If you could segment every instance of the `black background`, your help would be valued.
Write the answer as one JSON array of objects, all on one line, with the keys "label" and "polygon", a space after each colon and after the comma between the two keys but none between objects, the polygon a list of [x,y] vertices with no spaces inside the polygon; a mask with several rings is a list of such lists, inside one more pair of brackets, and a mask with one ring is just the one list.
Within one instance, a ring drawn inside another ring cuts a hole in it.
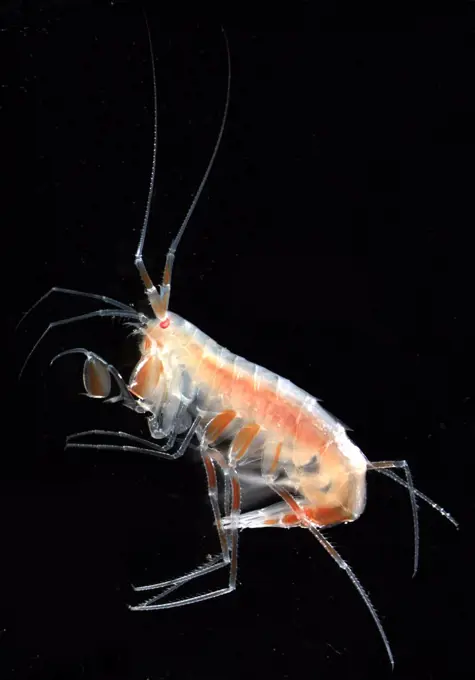
[{"label": "black background", "polygon": [[[49,358],[63,349],[80,345],[98,351],[127,377],[138,358],[136,342],[118,322],[99,319],[54,330],[40,346],[18,384],[17,375],[25,356],[49,321],[96,308],[92,302],[57,295],[42,305],[13,333],[21,313],[54,284],[108,295],[147,310],[133,261],[147,192],[152,150],[153,99],[147,35],[139,3],[48,3],[12,5],[2,13],[2,89],[4,185],[3,256],[6,351],[4,364],[6,405],[1,460],[0,672],[2,678],[118,678],[139,679],[351,677],[438,678],[471,676],[469,642],[473,637],[473,469],[474,446],[473,295],[474,24],[470,3],[436,14],[377,15],[297,2],[290,14],[259,16],[242,6],[177,22],[148,5],[159,91],[158,175],[145,260],[158,283],[169,241],[179,227],[211,153],[222,114],[227,76],[221,21],[228,32],[232,61],[231,109],[223,142],[214,168],[176,259],[171,308],[234,352],[277,372],[316,396],[352,430],[352,438],[371,460],[407,458],[418,486],[461,520],[460,532],[426,506],[421,506],[421,567],[413,581],[411,519],[407,493],[385,478],[368,475],[368,507],[357,523],[333,529],[329,535],[369,591],[393,647],[397,667],[392,675],[374,623],[346,577],[305,531],[248,531],[241,534],[238,590],[232,595],[194,606],[148,614],[132,613],[125,606],[136,600],[130,586],[180,575],[217,550],[203,471],[191,455],[173,464],[114,452],[62,450],[65,436],[77,430],[109,427],[146,435],[143,420],[119,406],[107,406],[81,396],[81,360],[73,356],[48,369]],[[224,574],[194,585],[200,592],[224,584]]]}]

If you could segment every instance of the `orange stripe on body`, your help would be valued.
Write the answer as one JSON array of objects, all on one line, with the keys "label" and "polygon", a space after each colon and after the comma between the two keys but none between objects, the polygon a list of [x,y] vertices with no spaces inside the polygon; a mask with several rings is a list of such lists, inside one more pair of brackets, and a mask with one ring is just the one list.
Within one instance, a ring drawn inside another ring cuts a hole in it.
[{"label": "orange stripe on body", "polygon": [[213,418],[208,424],[206,428],[206,438],[209,443],[214,443],[218,437],[222,434],[228,425],[234,420],[236,416],[236,412],[231,410],[227,410],[220,413]]},{"label": "orange stripe on body", "polygon": [[218,365],[216,356],[212,355],[203,356],[204,346],[197,342],[189,342],[189,335],[182,338],[178,337],[179,344],[186,348],[191,371],[197,381],[207,386],[211,397],[220,397],[224,410],[234,410],[237,416],[249,419],[252,412],[252,419],[259,423],[261,427],[277,432],[298,442],[300,448],[315,451],[322,451],[328,442],[329,436],[323,423],[320,425],[318,419],[302,410],[302,403],[280,395],[262,379],[258,388],[254,382],[254,376],[243,369],[238,376],[234,376],[234,368],[231,362]]},{"label": "orange stripe on body", "polygon": [[233,477],[232,479],[233,497],[233,502],[232,507],[233,511],[236,511],[240,509],[240,486],[239,482],[237,478]]},{"label": "orange stripe on body", "polygon": [[[345,509],[341,507],[325,508],[312,506],[303,509],[303,513],[307,519],[316,524],[317,526],[322,527],[338,523],[351,519],[351,515]],[[302,523],[297,514],[292,511],[281,516],[281,520],[282,524],[290,526]],[[266,520],[263,524],[270,525],[275,524],[277,520]]]},{"label": "orange stripe on body", "polygon": [[305,514],[310,520],[323,527],[331,524],[343,522],[352,518],[351,513],[340,505],[336,507],[311,507],[305,510]]},{"label": "orange stripe on body", "polygon": [[265,386],[255,389],[253,376],[242,373],[239,378],[234,377],[232,364],[226,364],[218,366],[215,358],[211,356],[204,358],[198,356],[202,348],[196,345],[193,354],[197,354],[194,362],[197,367],[197,377],[206,384],[212,386],[212,394],[221,396],[225,407],[234,409],[237,414],[246,417],[251,408],[254,416],[261,426],[297,439],[306,448],[314,450],[320,450],[324,448],[328,440],[328,435],[318,427],[314,417],[302,412],[301,404],[278,395],[276,391]]},{"label": "orange stripe on body", "polygon": [[282,448],[282,442],[281,442],[277,445],[276,450],[276,452],[269,470],[269,474],[273,474],[276,471],[279,459],[281,454]]},{"label": "orange stripe on body", "polygon": [[215,488],[217,483],[217,481],[215,469],[213,464],[211,460],[206,456],[203,457],[203,458],[208,476],[209,486],[213,488]]},{"label": "orange stripe on body", "polygon": [[231,457],[235,457],[236,461],[241,460],[247,453],[252,442],[255,438],[260,430],[260,426],[256,424],[251,424],[244,427],[236,434],[231,447]]}]

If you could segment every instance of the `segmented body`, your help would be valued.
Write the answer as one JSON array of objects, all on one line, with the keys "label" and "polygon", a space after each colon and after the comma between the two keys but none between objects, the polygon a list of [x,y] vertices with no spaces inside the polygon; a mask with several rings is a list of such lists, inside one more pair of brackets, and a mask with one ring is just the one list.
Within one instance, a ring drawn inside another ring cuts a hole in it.
[{"label": "segmented body", "polygon": [[[365,456],[348,438],[342,425],[320,406],[316,399],[287,380],[230,352],[186,320],[169,311],[167,325],[153,319],[143,330],[142,357],[130,380],[129,389],[153,415],[149,422],[152,436],[157,438],[169,436],[176,430],[180,431],[199,415],[199,432],[208,445],[214,445],[224,438],[233,441],[227,457],[229,463],[233,458],[237,467],[258,463],[263,479],[276,480],[280,474],[279,482],[297,494],[307,515],[320,526],[357,519],[363,510],[365,499],[365,476],[367,465]],[[249,523],[250,519],[241,514],[240,526],[255,526],[258,521],[268,525],[282,523],[285,527],[298,522],[296,516],[280,503]]]}]

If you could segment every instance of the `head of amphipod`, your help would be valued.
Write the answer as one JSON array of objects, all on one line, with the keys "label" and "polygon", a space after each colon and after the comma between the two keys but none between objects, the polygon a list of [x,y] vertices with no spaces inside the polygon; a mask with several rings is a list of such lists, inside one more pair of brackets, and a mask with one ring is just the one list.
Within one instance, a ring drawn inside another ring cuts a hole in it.
[{"label": "head of amphipod", "polygon": [[157,402],[158,392],[163,382],[164,374],[170,352],[174,330],[171,318],[167,316],[165,320],[152,319],[138,331],[143,336],[140,345],[140,352],[141,356],[131,375],[129,382],[129,390],[139,399],[151,402]]}]

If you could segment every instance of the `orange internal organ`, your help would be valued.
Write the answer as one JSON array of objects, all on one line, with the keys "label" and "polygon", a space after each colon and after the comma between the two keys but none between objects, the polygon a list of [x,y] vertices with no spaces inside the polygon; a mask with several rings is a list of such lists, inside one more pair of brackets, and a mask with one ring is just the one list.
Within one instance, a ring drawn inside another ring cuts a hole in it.
[{"label": "orange internal organ", "polygon": [[221,435],[229,424],[234,420],[236,416],[236,412],[231,410],[227,410],[220,413],[213,418],[208,424],[206,430],[206,437],[207,441],[211,444],[215,442],[217,438]]},{"label": "orange internal organ", "polygon": [[151,396],[156,389],[163,371],[163,364],[157,355],[150,354],[143,357],[138,363],[132,374],[129,384],[129,388],[130,392],[139,398],[146,398]]},{"label": "orange internal organ", "polygon": [[253,416],[261,426],[280,431],[291,437],[298,437],[299,443],[309,449],[318,450],[325,447],[328,436],[324,430],[317,427],[314,418],[302,411],[300,404],[279,394],[273,389],[261,384],[259,390],[255,388],[252,375],[246,375],[242,373],[237,379],[234,373],[232,365],[226,365],[218,366],[214,357],[208,356],[201,361],[197,361],[199,377],[203,383],[212,384],[214,393],[222,395],[224,406],[235,410],[237,414],[247,417]]},{"label": "orange internal organ", "polygon": [[[303,513],[308,520],[320,527],[322,527],[353,519],[345,508],[340,507],[326,508],[309,506],[311,507],[303,508]],[[292,512],[288,512],[283,514],[278,518],[272,518],[264,521],[264,525],[269,526],[280,524],[287,526],[295,526],[301,524],[301,521],[296,513]]]},{"label": "orange internal organ", "polygon": [[247,453],[252,442],[255,438],[260,430],[260,426],[256,424],[251,424],[244,427],[238,432],[233,441],[231,448],[231,457],[236,459],[237,461],[243,458]]},{"label": "orange internal organ", "polygon": [[275,473],[278,464],[282,449],[282,444],[281,442],[277,445],[275,454],[270,467],[269,472],[271,475]]}]

